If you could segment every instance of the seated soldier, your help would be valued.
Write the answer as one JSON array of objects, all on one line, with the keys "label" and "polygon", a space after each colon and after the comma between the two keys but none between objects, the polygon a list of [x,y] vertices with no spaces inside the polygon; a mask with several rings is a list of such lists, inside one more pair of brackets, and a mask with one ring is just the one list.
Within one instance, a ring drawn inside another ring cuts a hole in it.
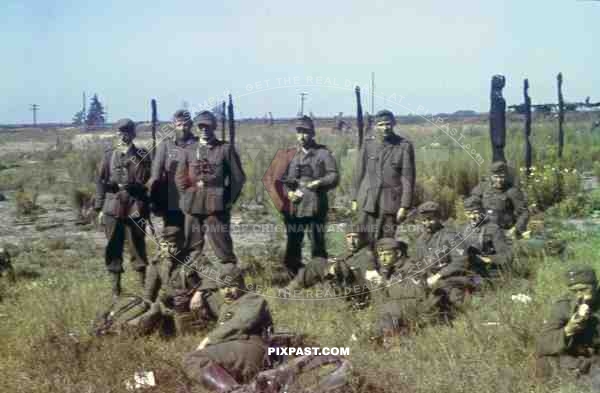
[{"label": "seated soldier", "polygon": [[240,269],[231,264],[223,266],[223,272],[219,280],[220,291],[225,302],[221,309],[216,328],[207,335],[194,352],[186,354],[183,360],[183,368],[188,377],[207,388],[215,391],[224,392],[247,382],[263,369],[268,346],[265,340],[266,334],[271,330],[273,322],[267,303],[264,298],[257,294],[246,292],[243,278]]},{"label": "seated soldier", "polygon": [[349,224],[345,236],[347,253],[329,260],[322,258],[315,258],[298,271],[297,277],[284,289],[280,291],[283,297],[294,297],[294,292],[303,289],[309,288],[321,282],[327,281],[337,289],[339,294],[352,302],[354,308],[362,308],[368,305],[369,296],[368,295],[367,276],[376,273],[375,257],[367,245],[366,234],[360,230],[359,226],[355,224]]},{"label": "seated soldier", "polygon": [[465,213],[469,221],[460,231],[465,244],[459,247],[467,250],[469,261],[469,269],[481,277],[486,278],[498,278],[502,273],[507,271],[512,260],[512,254],[510,246],[507,243],[503,229],[489,219],[484,213],[481,201],[478,197],[472,196],[465,199],[463,202]]},{"label": "seated soldier", "polygon": [[382,303],[378,311],[378,317],[374,339],[381,339],[385,342],[391,336],[408,333],[439,318],[443,312],[440,297],[430,290],[425,282],[420,279],[421,273],[406,257],[406,249],[402,247],[402,243],[392,238],[382,238],[376,244],[376,250],[380,276],[378,280],[382,285],[382,291],[378,293]]},{"label": "seated soldier", "polygon": [[576,267],[568,270],[566,277],[568,288],[571,294],[557,301],[553,307],[549,317],[544,324],[537,340],[538,374],[548,378],[555,367],[571,373],[587,384],[591,384],[596,389],[600,389],[600,340],[600,304],[598,294],[598,285],[595,271],[589,267]]},{"label": "seated soldier", "polygon": [[543,214],[538,214],[530,219],[527,227],[527,231],[522,234],[522,239],[516,244],[515,249],[517,255],[527,257],[558,256],[561,260],[565,260],[567,251],[566,240],[557,239],[553,232],[545,224]]},{"label": "seated soldier", "polygon": [[468,256],[460,235],[441,225],[439,204],[430,201],[422,204],[417,209],[424,232],[416,239],[416,254],[411,263],[414,264],[414,270],[420,272],[420,277],[431,291],[441,298],[449,306],[454,306],[463,302],[466,294],[474,290],[474,283],[472,275],[468,268]]}]

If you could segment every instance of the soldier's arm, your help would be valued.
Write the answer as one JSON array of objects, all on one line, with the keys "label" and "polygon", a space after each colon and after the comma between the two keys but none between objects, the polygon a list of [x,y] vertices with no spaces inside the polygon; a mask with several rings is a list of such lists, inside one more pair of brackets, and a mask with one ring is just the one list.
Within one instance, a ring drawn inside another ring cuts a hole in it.
[{"label": "soldier's arm", "polygon": [[536,351],[538,355],[559,355],[565,352],[573,341],[565,336],[564,328],[571,316],[570,302],[566,300],[561,300],[554,305],[549,318],[544,322],[536,343]]},{"label": "soldier's arm", "polygon": [[367,142],[365,141],[359,151],[354,170],[354,174],[352,187],[351,194],[351,200],[356,200],[358,196],[358,192],[363,178],[365,175],[367,164],[367,150],[366,148]]},{"label": "soldier's arm", "polygon": [[448,263],[448,264],[438,272],[442,278],[463,274],[468,271],[469,265],[468,252],[466,248],[467,242],[463,242],[460,235],[452,231],[444,234],[442,251]]},{"label": "soldier's arm", "polygon": [[211,343],[227,340],[241,334],[246,334],[262,322],[261,320],[268,312],[268,307],[266,302],[261,296],[253,294],[246,294],[243,302],[241,302],[233,317],[229,320],[217,326],[208,336]]},{"label": "soldier's arm", "polygon": [[97,174],[96,188],[95,207],[96,211],[102,209],[104,203],[106,191],[106,185],[109,180],[109,171],[110,153],[105,153],[98,167]]},{"label": "soldier's arm", "polygon": [[187,155],[185,151],[180,151],[180,158],[177,164],[176,171],[175,179],[175,183],[177,188],[179,192],[184,192],[191,187],[191,182],[189,178],[188,171],[189,164],[188,163],[188,159]]},{"label": "soldier's arm", "polygon": [[246,181],[246,176],[243,170],[240,158],[234,146],[228,145],[229,146],[226,160],[230,179],[230,191],[229,195],[230,201],[227,201],[228,203],[233,204],[237,201],[242,191],[244,185]]},{"label": "soldier's arm", "polygon": [[527,225],[529,218],[529,213],[527,205],[527,201],[526,197],[522,191],[515,187],[508,190],[507,196],[510,198],[514,208],[514,214],[516,218],[515,227],[518,232],[521,233],[525,232],[527,229]]},{"label": "soldier's arm", "polygon": [[325,175],[319,179],[319,188],[326,191],[330,190],[334,188],[338,185],[339,181],[339,172],[337,167],[337,163],[332,153],[328,150],[324,149],[322,161],[324,166],[325,171]]},{"label": "soldier's arm", "polygon": [[416,173],[414,148],[412,144],[407,141],[402,152],[402,174],[401,172],[402,180],[402,189],[401,202],[400,206],[403,208],[410,208],[412,204],[415,185]]}]

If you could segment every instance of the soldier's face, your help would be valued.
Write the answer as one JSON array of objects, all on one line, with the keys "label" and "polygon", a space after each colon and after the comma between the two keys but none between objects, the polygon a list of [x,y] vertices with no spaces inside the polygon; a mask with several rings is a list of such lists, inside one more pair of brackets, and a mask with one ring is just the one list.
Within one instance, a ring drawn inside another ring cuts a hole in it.
[{"label": "soldier's face", "polygon": [[500,189],[504,188],[505,182],[505,175],[503,174],[492,174],[491,177],[491,181],[494,188],[499,189]]},{"label": "soldier's face", "polygon": [[182,119],[175,119],[174,124],[177,139],[178,138],[180,138],[189,133],[191,129],[191,123]]},{"label": "soldier's face", "polygon": [[420,219],[420,223],[428,233],[433,233],[439,221],[437,217],[433,215],[425,214],[427,215],[423,215]]},{"label": "soldier's face", "polygon": [[225,303],[229,304],[233,302],[238,299],[241,295],[241,291],[239,288],[235,287],[223,287],[225,288],[220,288],[219,291],[221,294],[223,298]]},{"label": "soldier's face", "polygon": [[296,136],[297,141],[299,145],[304,146],[308,145],[313,139],[313,137],[312,133],[306,131],[308,130],[298,129]]},{"label": "soldier's face", "polygon": [[478,223],[480,220],[481,214],[479,210],[475,209],[476,210],[466,210],[465,213],[466,216],[469,221],[473,223]]},{"label": "soldier's face", "polygon": [[391,120],[386,119],[384,120],[378,121],[375,126],[376,133],[378,138],[382,140],[393,132],[393,124]]},{"label": "soldier's face", "polygon": [[595,295],[595,287],[591,285],[587,284],[576,284],[569,287],[569,291],[574,294],[577,299],[578,300],[588,304],[592,303]]},{"label": "soldier's face", "polygon": [[132,133],[126,132],[119,132],[118,137],[119,141],[119,145],[124,146],[130,146],[132,143],[134,138]]},{"label": "soldier's face", "polygon": [[385,249],[378,249],[377,252],[378,259],[383,269],[389,271],[389,269],[393,264],[397,258],[397,254],[395,250]]},{"label": "soldier's face", "polygon": [[199,124],[198,129],[200,133],[199,137],[204,140],[211,140],[214,136],[214,129],[211,127],[207,125],[200,125]]},{"label": "soldier's face", "polygon": [[347,233],[345,237],[347,248],[349,251],[354,252],[358,250],[359,246],[359,234],[357,233]]}]

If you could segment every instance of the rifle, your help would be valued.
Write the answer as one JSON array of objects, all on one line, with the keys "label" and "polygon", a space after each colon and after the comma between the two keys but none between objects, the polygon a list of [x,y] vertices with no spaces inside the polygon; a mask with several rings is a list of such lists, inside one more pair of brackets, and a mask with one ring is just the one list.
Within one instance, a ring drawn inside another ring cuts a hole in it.
[{"label": "rifle", "polygon": [[115,310],[115,308],[119,299],[115,299],[111,304],[108,310],[100,315],[93,323],[90,333],[95,336],[102,336],[108,334],[111,328],[118,319],[123,315],[138,306],[146,303],[146,307],[141,308],[134,316],[128,318],[126,322],[134,319],[145,313],[148,310],[150,303],[140,296],[126,294],[121,296],[122,299],[126,298],[130,298],[130,300],[120,307]]},{"label": "rifle", "polygon": [[226,122],[226,102],[224,101],[222,102],[221,111],[221,116],[222,114],[221,121],[222,141],[225,141],[226,135],[225,136]]},{"label": "rifle", "polygon": [[157,104],[155,99],[152,99],[151,102],[152,124],[152,159],[154,160],[156,153],[156,137],[157,115]]},{"label": "rifle", "polygon": [[361,87],[357,86],[355,87],[355,91],[357,106],[357,117],[358,139],[358,143],[359,151],[362,146],[364,135],[364,122],[362,108],[360,92],[360,88]]},{"label": "rifle", "polygon": [[235,145],[235,131],[234,110],[233,103],[231,94],[230,93],[228,97],[229,101],[228,106],[228,111],[227,116],[228,114],[229,136],[229,141],[232,147],[232,149]]}]

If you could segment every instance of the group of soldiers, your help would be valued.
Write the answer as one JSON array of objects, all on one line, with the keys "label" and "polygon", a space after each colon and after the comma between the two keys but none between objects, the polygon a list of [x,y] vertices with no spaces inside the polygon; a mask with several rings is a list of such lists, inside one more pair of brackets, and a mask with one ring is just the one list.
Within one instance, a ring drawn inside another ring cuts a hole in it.
[{"label": "group of soldiers", "polygon": [[[439,204],[428,200],[416,207],[421,232],[410,254],[408,244],[394,239],[398,227],[408,216],[415,201],[416,158],[412,142],[395,133],[395,115],[384,109],[375,115],[373,131],[361,146],[355,166],[351,206],[355,219],[347,225],[345,254],[335,257],[328,256],[325,238],[328,208],[328,192],[337,186],[340,178],[335,158],[327,147],[316,142],[314,121],[306,115],[296,121],[297,147],[281,178],[276,179],[287,201],[281,215],[286,227],[287,242],[283,263],[292,281],[280,291],[283,297],[301,296],[302,291],[324,281],[339,289],[355,310],[376,302],[380,311],[371,338],[386,343],[390,336],[407,333],[426,324],[448,321],[473,293],[510,277],[515,243],[528,237],[528,210],[525,196],[512,181],[506,162],[493,162],[489,178],[478,185],[464,201],[464,209],[469,222],[460,228],[443,225]],[[132,262],[147,302],[143,313],[130,322],[150,331],[161,319],[173,317],[178,333],[206,327],[211,320],[217,326],[184,361],[184,368],[190,378],[215,391],[228,391],[252,379],[265,365],[268,337],[274,324],[265,298],[246,289],[230,235],[230,213],[244,186],[245,176],[240,158],[234,146],[215,137],[216,117],[207,110],[192,118],[187,110],[178,110],[173,117],[174,134],[159,143],[153,161],[147,149],[135,147],[135,122],[125,118],[115,125],[120,141],[116,147],[107,150],[100,165],[95,206],[104,223],[107,240],[105,259],[114,297],[120,297],[124,243],[128,243]],[[596,280],[593,272],[569,275],[578,299],[575,312],[572,303],[563,304],[559,314],[549,324],[541,354],[571,356],[585,343],[579,337],[588,333],[593,307],[581,290],[596,293]],[[146,252],[145,235],[151,212],[164,220],[158,256],[150,261]],[[312,243],[310,262],[302,262],[302,243],[306,232]],[[203,254],[206,238],[220,263],[212,265]]]}]

